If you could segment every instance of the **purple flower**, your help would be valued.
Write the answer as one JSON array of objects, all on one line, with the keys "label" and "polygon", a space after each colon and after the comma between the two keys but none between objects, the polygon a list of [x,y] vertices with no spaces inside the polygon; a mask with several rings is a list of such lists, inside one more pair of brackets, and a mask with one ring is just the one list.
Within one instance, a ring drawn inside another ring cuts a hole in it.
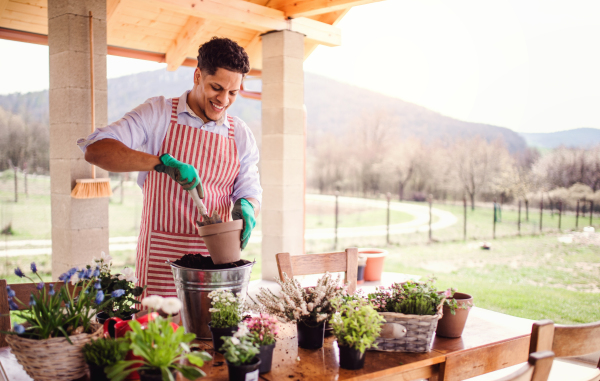
[{"label": "purple flower", "polygon": [[37,268],[35,262],[32,262],[30,266],[31,266],[31,270],[33,273],[37,273]]},{"label": "purple flower", "polygon": [[111,297],[116,298],[121,296],[125,294],[125,291],[122,289],[116,289],[118,290],[114,290],[111,294]]},{"label": "purple flower", "polygon": [[44,287],[44,282],[39,282],[37,286],[35,287],[39,290],[42,290]]},{"label": "purple flower", "polygon": [[79,268],[75,267],[67,271],[68,275],[71,276],[75,274],[78,270],[78,269]]},{"label": "purple flower", "polygon": [[96,266],[96,268],[93,273],[92,276],[95,277],[99,277],[100,273],[100,271],[99,266]]},{"label": "purple flower", "polygon": [[98,290],[100,291],[97,291],[95,299],[96,304],[101,304],[104,299],[104,294],[102,290]]},{"label": "purple flower", "polygon": [[65,283],[68,283],[71,277],[71,273],[70,275],[69,272],[65,272],[67,273],[64,273],[59,276],[59,280]]},{"label": "purple flower", "polygon": [[51,283],[49,286],[49,295],[51,296],[55,295],[54,284]]},{"label": "purple flower", "polygon": [[94,288],[98,290],[102,289],[101,283],[99,279],[98,281],[95,282],[94,287]]},{"label": "purple flower", "polygon": [[10,310],[18,310],[19,308],[17,304],[16,304],[14,300],[10,299],[9,300],[9,306]]},{"label": "purple flower", "polygon": [[21,278],[25,276],[23,272],[22,272],[20,268],[17,267],[14,271],[15,275],[16,275]]},{"label": "purple flower", "polygon": [[14,332],[18,334],[19,335],[23,334],[25,331],[25,329],[23,325],[17,324],[15,323],[13,327]]},{"label": "purple flower", "polygon": [[8,296],[9,297],[11,298],[16,296],[16,295],[15,291],[10,288],[10,286],[8,286],[6,287]]},{"label": "purple flower", "polygon": [[94,270],[90,268],[86,270],[85,275],[85,279],[89,279],[93,276]]},{"label": "purple flower", "polygon": [[70,302],[66,302],[68,303],[65,303],[65,308],[68,309],[70,308]]},{"label": "purple flower", "polygon": [[30,295],[30,299],[29,304],[31,306],[35,306],[36,304],[36,302],[33,295],[34,294]]}]

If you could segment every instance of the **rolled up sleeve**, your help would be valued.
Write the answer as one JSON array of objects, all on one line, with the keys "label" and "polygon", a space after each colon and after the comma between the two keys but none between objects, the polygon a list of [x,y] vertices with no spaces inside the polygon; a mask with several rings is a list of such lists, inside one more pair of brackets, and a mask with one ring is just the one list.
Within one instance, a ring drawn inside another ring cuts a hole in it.
[{"label": "rolled up sleeve", "polygon": [[258,170],[259,152],[255,139],[251,131],[245,123],[239,119],[235,118],[236,123],[235,132],[236,143],[240,154],[240,171],[234,182],[234,189],[230,199],[234,203],[241,198],[255,198],[261,205],[262,201],[262,188],[260,184],[260,179]]}]

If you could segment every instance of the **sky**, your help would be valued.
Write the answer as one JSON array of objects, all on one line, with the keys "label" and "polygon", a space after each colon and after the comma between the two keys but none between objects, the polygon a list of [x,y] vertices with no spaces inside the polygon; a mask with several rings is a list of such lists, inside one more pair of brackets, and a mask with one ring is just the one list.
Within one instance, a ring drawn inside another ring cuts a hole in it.
[{"label": "sky", "polygon": [[[600,0],[563,0],[389,0],[353,8],[338,25],[342,31],[342,46],[333,48],[320,46],[305,62],[304,70],[412,102],[457,119],[506,127],[521,132],[549,132],[584,127],[600,128],[600,24],[597,20],[600,13]],[[35,91],[48,88],[48,47],[0,40],[0,56],[12,59],[0,58],[0,94]],[[165,64],[108,56],[107,70],[109,79],[146,70],[165,69]]]}]

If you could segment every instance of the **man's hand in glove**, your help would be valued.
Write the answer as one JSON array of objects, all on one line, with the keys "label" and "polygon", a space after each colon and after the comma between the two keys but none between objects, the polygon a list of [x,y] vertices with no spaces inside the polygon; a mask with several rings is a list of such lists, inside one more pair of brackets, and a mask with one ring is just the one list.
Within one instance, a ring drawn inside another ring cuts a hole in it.
[{"label": "man's hand in glove", "polygon": [[252,231],[256,224],[254,208],[252,204],[247,200],[243,198],[237,200],[233,207],[232,214],[233,220],[243,219],[244,225],[241,235],[241,249],[243,250],[246,246],[250,238]]},{"label": "man's hand in glove", "polygon": [[203,189],[200,180],[198,171],[191,165],[178,161],[169,154],[163,154],[160,158],[161,164],[156,165],[154,169],[158,172],[165,173],[168,175],[186,190],[190,190],[198,186],[198,191],[200,198],[204,197]]}]

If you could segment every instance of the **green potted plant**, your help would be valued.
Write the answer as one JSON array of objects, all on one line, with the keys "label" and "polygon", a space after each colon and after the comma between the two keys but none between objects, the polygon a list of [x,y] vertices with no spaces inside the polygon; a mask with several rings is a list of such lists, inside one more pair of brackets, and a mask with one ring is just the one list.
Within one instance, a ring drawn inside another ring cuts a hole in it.
[{"label": "green potted plant", "polygon": [[385,320],[372,306],[367,300],[358,297],[351,299],[337,298],[333,300],[333,304],[336,310],[330,321],[333,329],[333,333],[337,340],[339,349],[339,363],[341,368],[352,370],[362,369],[364,365],[366,349],[378,346],[375,342],[379,336],[382,326]]},{"label": "green potted plant", "polygon": [[[117,317],[123,320],[131,320],[134,314],[140,311],[134,307],[137,302],[135,298],[141,296],[145,287],[134,286],[137,281],[134,270],[130,268],[124,268],[121,273],[111,274],[112,261],[112,257],[102,252],[99,259],[94,258],[92,267],[99,267],[98,279],[100,280],[100,286],[106,297],[100,307],[96,317],[98,323],[103,324],[108,318]],[[122,290],[122,292],[115,293],[115,290]]]},{"label": "green potted plant", "polygon": [[[38,273],[35,263],[31,263],[31,270],[39,280],[36,291],[31,294],[28,303],[19,300],[13,290],[7,288],[9,306],[17,318],[26,324],[15,324],[12,332],[6,332],[8,344],[18,361],[33,379],[42,381],[69,380],[79,378],[86,374],[87,368],[81,348],[93,338],[101,337],[102,329],[93,325],[91,320],[97,308],[104,299],[104,293],[96,287],[98,283],[97,274],[98,269],[89,266],[84,269],[72,268],[58,278],[66,284],[59,289],[53,284],[45,285]],[[17,268],[15,274],[32,282],[34,281]],[[29,307],[18,311],[18,304]]]},{"label": "green potted plant", "polygon": [[243,322],[245,323],[252,341],[258,345],[260,350],[259,355],[261,362],[259,369],[259,373],[261,374],[270,372],[272,363],[273,351],[276,344],[276,337],[278,333],[278,329],[277,324],[278,320],[274,317],[267,314],[261,314],[259,316],[249,317]]},{"label": "green potted plant", "polygon": [[461,336],[464,329],[469,312],[473,305],[473,297],[468,294],[457,292],[453,287],[443,292],[446,298],[443,307],[443,317],[439,320],[435,335],[450,338],[457,338]]},{"label": "green potted plant", "polygon": [[84,357],[90,371],[90,381],[109,381],[105,371],[105,368],[125,359],[126,355],[129,350],[129,343],[125,338],[113,339],[108,338],[104,339],[92,340],[84,345],[82,349]]},{"label": "green potted plant", "polygon": [[209,324],[209,328],[212,334],[213,346],[216,351],[222,352],[221,346],[223,345],[222,337],[227,336],[231,336],[237,331],[239,322],[241,322],[243,301],[240,297],[235,296],[231,291],[223,289],[211,291],[208,296],[211,300],[212,307],[209,310],[211,316],[211,320]]},{"label": "green potted plant", "polygon": [[239,327],[238,331],[231,336],[223,336],[223,341],[222,350],[228,366],[229,380],[232,381],[258,380],[259,368],[261,364],[261,360],[258,355],[260,351],[258,345],[252,338],[248,329],[243,322]]},{"label": "green potted plant", "polygon": [[277,279],[277,283],[281,286],[281,297],[274,294],[268,289],[260,288],[255,300],[249,296],[254,304],[250,308],[259,313],[266,313],[297,324],[298,342],[299,347],[306,349],[317,349],[323,346],[325,323],[334,311],[331,301],[334,297],[344,294],[346,289],[340,286],[340,276],[333,280],[331,274],[327,273],[318,280],[316,287],[303,288],[297,280],[291,279],[284,273],[284,280]]},{"label": "green potted plant", "polygon": [[[171,315],[178,313],[181,308],[181,302],[176,298],[164,298],[154,295],[143,300],[142,304],[149,307],[149,313],[159,309],[170,316],[166,318],[159,316],[149,321],[145,330],[137,320],[132,320],[129,324],[132,330],[126,333],[126,338],[129,342],[134,355],[139,356],[139,359],[127,361],[123,360],[107,368],[106,371],[109,378],[114,381],[124,380],[131,373],[137,370],[141,381],[175,381],[175,371],[178,371],[186,378],[192,380],[206,375],[199,367],[203,366],[205,361],[213,359],[207,352],[192,352],[191,349],[199,346],[191,343],[197,337],[192,333],[185,333],[185,329],[171,322]],[[193,366],[182,364],[182,359],[187,359]]]},{"label": "green potted plant", "polygon": [[374,307],[386,320],[380,336],[377,340],[378,350],[408,352],[429,352],[432,338],[437,326],[438,321],[442,316],[442,308],[445,298],[444,293],[438,293],[435,287],[435,277],[426,282],[417,282],[409,281],[402,283],[395,283],[388,288],[380,287],[373,293],[368,294],[368,299]]}]

